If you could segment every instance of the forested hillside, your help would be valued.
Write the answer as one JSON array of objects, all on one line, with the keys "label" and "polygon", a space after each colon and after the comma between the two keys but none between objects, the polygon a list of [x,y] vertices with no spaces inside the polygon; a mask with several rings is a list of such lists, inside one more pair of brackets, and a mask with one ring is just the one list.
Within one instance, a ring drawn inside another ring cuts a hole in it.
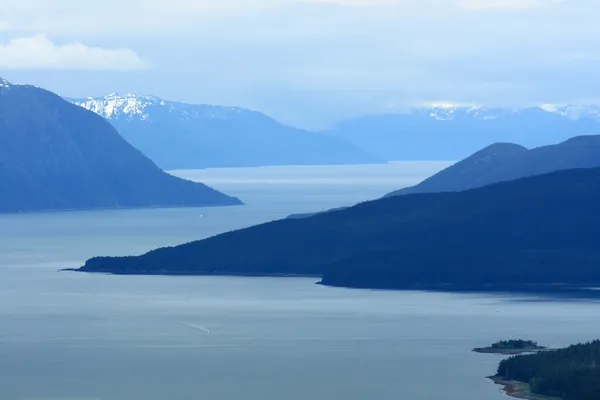
[{"label": "forested hillside", "polygon": [[600,339],[590,343],[575,345],[564,349],[541,352],[534,354],[514,356],[501,362],[498,369],[498,377],[528,383],[532,392],[538,394],[551,397],[558,397],[564,400],[600,400]]}]

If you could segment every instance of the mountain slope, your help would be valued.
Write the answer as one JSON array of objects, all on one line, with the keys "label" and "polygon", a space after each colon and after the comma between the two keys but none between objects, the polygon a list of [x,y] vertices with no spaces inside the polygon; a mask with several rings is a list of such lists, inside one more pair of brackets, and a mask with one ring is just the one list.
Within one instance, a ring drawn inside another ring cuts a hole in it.
[{"label": "mountain slope", "polygon": [[545,146],[528,150],[521,146],[513,144],[501,143],[494,144],[451,166],[415,186],[392,192],[388,196],[417,193],[428,193],[450,191],[460,191],[480,187],[498,182],[505,181],[567,169],[600,167],[600,136],[580,136],[568,140],[560,144]]},{"label": "mountain slope", "polygon": [[402,160],[459,160],[491,143],[500,142],[510,142],[519,143],[530,148],[564,141],[574,136],[600,134],[600,107],[552,106],[548,105],[517,110],[501,109],[489,109],[477,107],[460,107],[448,105],[416,108],[404,113],[384,115],[373,115],[346,121],[327,134],[346,139],[360,147],[389,161]]},{"label": "mountain slope", "polygon": [[147,155],[163,169],[188,169],[212,167],[244,167],[274,165],[358,164],[383,162],[383,160],[367,153],[344,139],[288,127],[260,113],[234,107],[222,107],[171,102],[149,96],[113,94],[105,97],[84,99],[69,99],[74,103],[103,116],[114,125],[124,138]]},{"label": "mountain slope", "polygon": [[365,203],[346,209],[317,215],[310,218],[281,220],[176,247],[159,249],[138,257],[110,258],[95,258],[87,261],[81,271],[129,274],[241,274],[276,275],[280,274],[321,275],[325,284],[355,287],[394,288],[424,287],[471,288],[508,287],[525,284],[600,284],[600,169],[579,169],[558,172],[494,185],[463,192],[397,196]]},{"label": "mountain slope", "polygon": [[163,172],[140,152],[124,141],[111,125],[95,114],[67,102],[51,92],[31,86],[13,85],[4,80],[0,80],[0,205],[0,212],[10,212],[44,210],[161,206],[200,206],[240,204],[239,200],[225,195],[206,186],[177,178]]}]

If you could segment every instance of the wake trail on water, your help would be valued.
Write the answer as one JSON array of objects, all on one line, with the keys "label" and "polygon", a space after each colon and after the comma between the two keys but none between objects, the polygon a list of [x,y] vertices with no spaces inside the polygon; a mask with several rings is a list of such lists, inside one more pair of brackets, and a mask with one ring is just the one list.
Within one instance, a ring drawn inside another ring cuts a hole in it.
[{"label": "wake trail on water", "polygon": [[210,329],[200,325],[193,323],[187,322],[183,322],[182,320],[181,324],[195,330],[201,331],[208,334],[212,334],[212,332]]}]

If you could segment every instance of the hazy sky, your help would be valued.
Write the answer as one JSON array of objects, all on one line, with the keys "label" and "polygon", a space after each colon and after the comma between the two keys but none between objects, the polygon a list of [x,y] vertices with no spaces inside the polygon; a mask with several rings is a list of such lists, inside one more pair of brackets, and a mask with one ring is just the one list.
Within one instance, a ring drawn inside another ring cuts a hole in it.
[{"label": "hazy sky", "polygon": [[305,126],[320,126],[350,115],[394,110],[415,103],[450,102],[519,106],[545,102],[599,103],[600,91],[600,0],[118,0],[89,1],[75,0],[0,0],[0,76],[16,82],[35,84],[72,97],[104,95],[113,92],[137,92],[182,101],[236,105],[262,110],[284,121]]}]

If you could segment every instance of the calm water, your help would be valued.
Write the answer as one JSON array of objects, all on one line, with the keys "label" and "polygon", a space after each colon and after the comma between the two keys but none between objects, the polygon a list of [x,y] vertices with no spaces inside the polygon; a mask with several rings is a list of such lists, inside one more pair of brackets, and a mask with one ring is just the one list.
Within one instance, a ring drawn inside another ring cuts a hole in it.
[{"label": "calm water", "polygon": [[78,266],[89,256],[104,254],[138,254],[159,245],[174,244],[300,212],[339,206],[379,196],[441,168],[439,164],[401,164],[371,167],[297,167],[177,172],[184,176],[203,179],[218,188],[243,198],[248,206],[214,209],[137,210],[0,216],[0,400],[47,399],[157,400],[218,399],[253,399],[320,400],[324,399],[497,400],[505,398],[498,388],[483,378],[494,372],[500,357],[471,353],[471,348],[509,337],[532,338],[552,347],[595,338],[600,330],[597,304],[582,302],[550,302],[519,298],[410,292],[388,292],[336,289],[317,286],[312,279],[133,277],[56,273],[57,268]]}]

